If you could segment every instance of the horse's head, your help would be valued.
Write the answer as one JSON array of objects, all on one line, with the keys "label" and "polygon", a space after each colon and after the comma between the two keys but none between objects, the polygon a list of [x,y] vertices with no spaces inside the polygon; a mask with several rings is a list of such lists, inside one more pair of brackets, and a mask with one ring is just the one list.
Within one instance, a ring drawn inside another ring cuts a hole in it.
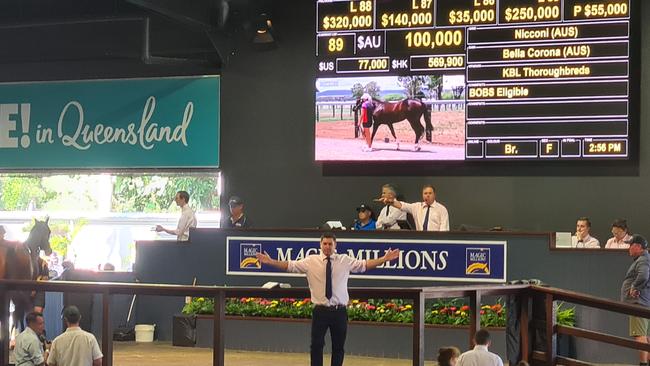
[{"label": "horse's head", "polygon": [[49,240],[50,238],[51,231],[48,225],[49,217],[42,221],[35,219],[35,223],[29,234],[28,238],[26,242],[28,246],[32,251],[37,253],[43,250],[47,256],[51,255],[52,251]]}]

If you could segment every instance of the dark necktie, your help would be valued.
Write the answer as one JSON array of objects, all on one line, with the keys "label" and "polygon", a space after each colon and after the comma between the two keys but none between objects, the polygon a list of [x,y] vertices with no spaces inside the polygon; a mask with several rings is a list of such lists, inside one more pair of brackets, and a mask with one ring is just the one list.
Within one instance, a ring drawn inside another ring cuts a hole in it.
[{"label": "dark necktie", "polygon": [[332,296],[332,264],[329,256],[327,257],[326,272],[325,293],[326,298],[329,300]]},{"label": "dark necktie", "polygon": [[424,218],[423,227],[423,231],[427,231],[428,228],[429,216],[431,206],[429,205],[427,205],[427,210]]},{"label": "dark necktie", "polygon": [[390,206],[386,206],[386,216],[390,215],[389,214]]}]

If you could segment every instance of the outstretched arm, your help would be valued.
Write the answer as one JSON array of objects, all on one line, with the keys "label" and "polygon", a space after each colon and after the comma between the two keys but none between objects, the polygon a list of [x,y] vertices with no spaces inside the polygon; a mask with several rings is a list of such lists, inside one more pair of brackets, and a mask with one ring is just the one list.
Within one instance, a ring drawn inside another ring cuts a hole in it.
[{"label": "outstretched arm", "polygon": [[384,263],[398,258],[399,256],[400,250],[398,249],[389,249],[384,255],[383,257],[376,259],[370,259],[366,261],[366,270],[369,270],[375,268],[380,265]]},{"label": "outstretched arm", "polygon": [[286,261],[279,261],[271,258],[267,252],[261,253],[257,252],[256,256],[259,261],[264,264],[268,264],[281,270],[286,271],[288,270],[288,262]]},{"label": "outstretched arm", "polygon": [[168,229],[167,229],[160,225],[157,225],[156,228],[156,232],[164,232],[171,235],[177,235],[177,234],[176,230]]},{"label": "outstretched arm", "polygon": [[402,209],[402,204],[400,201],[390,198],[383,197],[376,199],[373,201],[380,202],[381,202],[386,205],[390,205],[399,209]]}]

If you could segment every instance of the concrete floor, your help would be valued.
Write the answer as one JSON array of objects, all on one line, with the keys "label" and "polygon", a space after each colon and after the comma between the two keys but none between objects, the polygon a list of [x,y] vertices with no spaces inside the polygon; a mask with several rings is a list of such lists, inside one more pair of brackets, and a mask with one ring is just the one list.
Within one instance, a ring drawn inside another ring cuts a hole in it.
[{"label": "concrete floor", "polygon": [[[202,366],[212,366],[212,349],[196,348],[174,347],[169,343],[163,343],[159,342],[153,343],[114,342],[114,366],[146,366],[150,365],[161,366],[183,365]],[[305,354],[261,352],[226,350],[225,363],[229,366],[250,366],[309,365],[309,355]],[[345,366],[404,366],[411,365],[412,360],[402,360],[364,357],[346,356],[345,361]],[[325,355],[324,365],[329,365],[329,356]],[[426,362],[425,365],[434,366],[436,362]]]}]

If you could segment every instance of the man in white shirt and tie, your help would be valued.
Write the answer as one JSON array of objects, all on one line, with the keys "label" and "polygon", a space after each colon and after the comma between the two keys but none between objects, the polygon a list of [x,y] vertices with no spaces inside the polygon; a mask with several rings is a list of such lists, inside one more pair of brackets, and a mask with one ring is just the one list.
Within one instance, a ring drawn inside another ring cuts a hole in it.
[{"label": "man in white shirt and tie", "polygon": [[167,229],[158,224],[156,227],[156,232],[165,232],[171,235],[176,235],[178,241],[189,241],[189,229],[197,227],[197,221],[194,213],[189,204],[189,193],[185,191],[178,191],[175,197],[176,204],[181,208],[182,212],[176,229]]},{"label": "man in white shirt and tie", "polygon": [[342,366],[344,357],[344,347],[347,330],[347,306],[349,299],[347,286],[350,273],[364,272],[384,263],[399,258],[399,249],[387,250],[383,257],[376,259],[360,260],[336,253],[336,236],[332,233],[327,232],[322,234],[320,241],[321,254],[317,255],[311,255],[297,261],[279,261],[271,258],[266,252],[257,254],[257,259],[263,264],[267,264],[285,271],[306,274],[311,294],[311,301],[314,305],[312,317],[311,346],[311,366],[323,366],[323,351],[325,335],[329,327],[332,343],[332,351],[331,366]]},{"label": "man in white shirt and tie", "polygon": [[[376,226],[377,230],[399,230],[400,228],[398,221],[406,221],[407,217],[406,212],[405,212],[389,204],[382,208],[377,219]],[[395,200],[397,193],[395,187],[389,184],[385,184],[382,188],[382,198],[386,198],[391,200]]]},{"label": "man in white shirt and tie", "polygon": [[436,201],[436,189],[431,185],[425,185],[422,190],[422,202],[410,203],[403,202],[387,197],[383,197],[378,200],[385,204],[389,204],[412,215],[416,225],[416,230],[421,231],[449,231],[449,218],[447,209],[443,205]]}]

